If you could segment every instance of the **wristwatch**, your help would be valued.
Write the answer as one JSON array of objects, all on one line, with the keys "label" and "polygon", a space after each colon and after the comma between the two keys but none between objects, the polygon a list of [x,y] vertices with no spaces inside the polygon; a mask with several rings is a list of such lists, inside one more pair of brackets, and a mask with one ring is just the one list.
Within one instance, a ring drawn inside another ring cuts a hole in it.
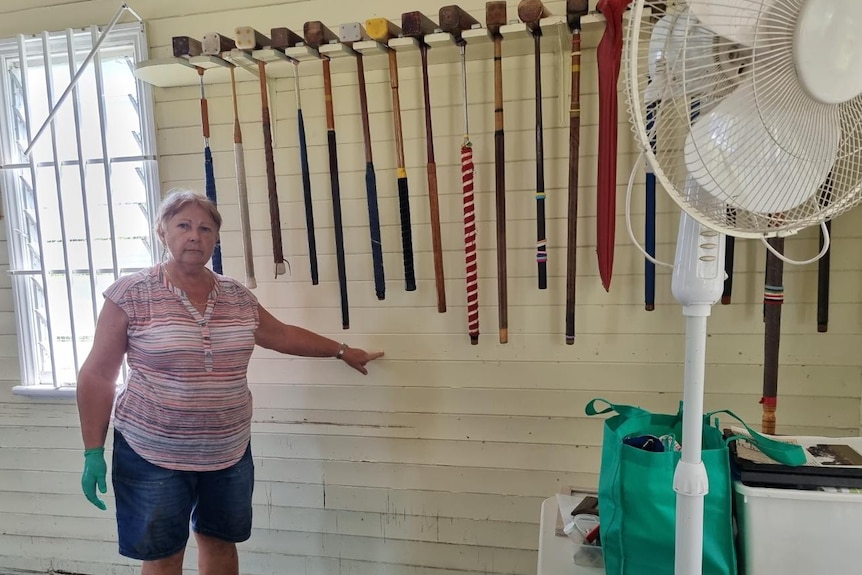
[{"label": "wristwatch", "polygon": [[345,352],[348,348],[348,344],[346,343],[341,343],[339,348],[335,356],[336,359],[342,359]]}]

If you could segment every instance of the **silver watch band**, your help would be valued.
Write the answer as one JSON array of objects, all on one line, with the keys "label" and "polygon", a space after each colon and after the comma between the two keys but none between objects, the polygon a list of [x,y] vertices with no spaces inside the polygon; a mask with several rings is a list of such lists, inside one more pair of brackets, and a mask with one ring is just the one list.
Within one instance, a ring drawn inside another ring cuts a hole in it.
[{"label": "silver watch band", "polygon": [[342,359],[344,354],[348,347],[348,343],[341,343],[339,348],[335,356],[336,359]]}]

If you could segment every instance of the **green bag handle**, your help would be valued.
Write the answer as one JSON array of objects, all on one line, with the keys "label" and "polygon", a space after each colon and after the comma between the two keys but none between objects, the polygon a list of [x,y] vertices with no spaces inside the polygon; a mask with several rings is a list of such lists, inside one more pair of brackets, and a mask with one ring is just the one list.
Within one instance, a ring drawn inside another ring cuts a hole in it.
[{"label": "green bag handle", "polygon": [[[585,408],[586,415],[591,416],[599,415],[614,412],[626,418],[629,418],[646,415],[652,415],[650,412],[639,407],[619,404],[614,404],[603,398],[595,398],[588,403]],[[607,407],[599,411],[595,406],[599,402],[607,404]]]},{"label": "green bag handle", "polygon": [[767,456],[782,464],[789,466],[799,466],[805,464],[807,460],[804,449],[799,445],[791,444],[775,440],[768,438],[757,432],[750,427],[736,414],[729,410],[725,409],[706,414],[706,419],[711,419],[714,415],[723,413],[729,415],[744,426],[750,436],[734,435],[725,440],[727,444],[738,439],[743,439],[750,442]]}]

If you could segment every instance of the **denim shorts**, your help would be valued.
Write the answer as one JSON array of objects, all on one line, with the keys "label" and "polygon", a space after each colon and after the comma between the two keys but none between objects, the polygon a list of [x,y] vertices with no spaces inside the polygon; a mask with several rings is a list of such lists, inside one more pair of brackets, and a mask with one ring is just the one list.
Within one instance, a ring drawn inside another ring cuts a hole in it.
[{"label": "denim shorts", "polygon": [[254,472],[250,444],[241,460],[231,467],[222,470],[202,472],[175,471],[154,465],[141,458],[129,445],[118,431],[114,431],[112,481],[115,494],[120,555],[134,559],[148,561],[169,557],[185,548],[189,535],[189,523],[196,533],[231,542],[247,541],[251,534]]}]

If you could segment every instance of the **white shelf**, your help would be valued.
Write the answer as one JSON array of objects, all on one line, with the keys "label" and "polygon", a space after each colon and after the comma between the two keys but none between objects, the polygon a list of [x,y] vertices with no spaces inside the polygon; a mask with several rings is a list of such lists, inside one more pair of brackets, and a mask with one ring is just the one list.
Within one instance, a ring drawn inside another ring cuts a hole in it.
[{"label": "white shelf", "polygon": [[236,55],[232,57],[226,52],[222,57],[210,55],[193,57],[189,59],[181,58],[166,58],[146,60],[137,64],[135,72],[136,77],[142,81],[158,87],[174,87],[198,85],[200,81],[199,68],[205,70],[203,78],[205,84],[225,83],[230,81],[230,69],[234,67],[237,80],[248,80],[256,76],[257,61],[248,54],[244,59]]},{"label": "white shelf", "polygon": [[[521,40],[525,40],[532,37],[525,23],[515,23],[501,26],[500,33],[505,41],[508,42]],[[543,35],[546,31],[543,26]]]},{"label": "white shelf", "polygon": [[226,61],[233,64],[239,68],[257,69],[258,60],[254,58],[252,54],[246,51],[238,49],[234,49],[231,51],[222,53],[221,57]]},{"label": "white shelf", "polygon": [[273,62],[282,62],[293,63],[293,60],[281,51],[267,48],[268,49],[257,50],[253,51],[251,55],[252,59],[265,62],[269,64]]},{"label": "white shelf", "polygon": [[320,60],[320,56],[317,50],[306,45],[302,45],[285,49],[285,55],[299,62],[308,61],[316,61]]},{"label": "white shelf", "polygon": [[350,46],[340,43],[330,43],[332,44],[322,45],[319,49],[319,53],[332,59],[347,57],[354,58],[357,54]]},{"label": "white shelf", "polygon": [[409,51],[418,49],[419,43],[417,39],[409,37],[392,38],[388,43],[389,47],[397,52]]},{"label": "white shelf", "polygon": [[463,31],[461,35],[463,40],[467,43],[468,46],[473,46],[491,43],[492,39],[487,29],[483,28],[474,28],[474,29]]},{"label": "white shelf", "polygon": [[353,49],[364,56],[376,56],[388,54],[388,50],[387,46],[372,40],[357,42],[353,44]]},{"label": "white shelf", "polygon": [[433,48],[436,47],[446,47],[451,45],[455,45],[455,39],[451,34],[443,32],[426,35],[424,40],[427,45]]},{"label": "white shelf", "polygon": [[136,65],[135,74],[141,81],[160,87],[169,87],[194,85],[199,83],[199,76],[196,68],[185,59],[173,57],[169,58],[152,59],[140,62]]},{"label": "white shelf", "polygon": [[[200,80],[195,67],[199,66],[207,70],[204,76],[204,83],[228,82],[230,65],[237,65],[237,79],[250,80],[259,60],[267,63],[267,77],[293,77],[292,61],[307,62],[320,61],[321,54],[332,58],[332,73],[353,72],[356,68],[351,57],[358,53],[366,56],[365,63],[366,70],[384,70],[388,68],[388,58],[384,57],[390,48],[398,52],[399,66],[419,66],[419,42],[414,38],[401,37],[390,40],[387,46],[374,41],[355,42],[352,47],[338,43],[322,45],[319,52],[307,46],[299,46],[286,49],[284,53],[271,49],[257,50],[251,53],[239,49],[224,53],[220,56],[202,56],[191,59],[167,58],[143,61],[137,64],[135,74],[140,80],[159,87],[168,87],[197,85]],[[543,36],[542,51],[568,57],[568,50],[563,48],[570,38],[565,16],[551,16],[540,21]],[[513,23],[501,27],[504,56],[520,56],[534,53],[534,47],[530,32],[524,23]],[[432,49],[428,51],[429,65],[460,62],[460,53],[452,36],[446,32],[426,35],[425,41]],[[467,58],[472,61],[491,58],[493,54],[491,38],[484,27],[463,31],[462,36],[467,45]],[[591,13],[581,19],[583,32],[602,31],[605,20],[599,13]]]},{"label": "white shelf", "polygon": [[229,70],[231,64],[218,56],[208,55],[202,55],[189,58],[187,63],[197,68],[201,68],[205,70],[209,70],[219,68],[224,68]]}]

